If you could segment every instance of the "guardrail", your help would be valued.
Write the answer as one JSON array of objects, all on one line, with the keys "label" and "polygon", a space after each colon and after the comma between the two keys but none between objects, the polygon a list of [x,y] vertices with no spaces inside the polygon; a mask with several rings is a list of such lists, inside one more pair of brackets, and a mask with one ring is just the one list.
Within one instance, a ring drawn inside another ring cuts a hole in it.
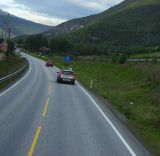
[{"label": "guardrail", "polygon": [[128,61],[126,62],[146,62],[146,61],[150,62],[155,60],[159,62],[160,60],[160,59],[151,58],[147,59],[143,58],[131,58],[126,60]]},{"label": "guardrail", "polygon": [[25,59],[26,63],[22,68],[17,71],[2,78],[0,78],[0,83],[6,82],[5,81],[10,79],[14,77],[15,76],[22,74],[29,66],[29,61],[28,63],[27,59]]}]

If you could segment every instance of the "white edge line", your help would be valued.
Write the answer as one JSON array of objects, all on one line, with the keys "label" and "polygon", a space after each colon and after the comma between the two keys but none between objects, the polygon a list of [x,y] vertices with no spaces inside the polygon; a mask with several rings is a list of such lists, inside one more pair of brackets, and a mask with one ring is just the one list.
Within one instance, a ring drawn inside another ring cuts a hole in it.
[{"label": "white edge line", "polygon": [[17,82],[9,88],[0,94],[0,97],[5,94],[12,89],[22,81],[27,77],[31,70],[31,64],[29,60],[29,65],[30,67],[28,72]]},{"label": "white edge line", "polygon": [[136,156],[135,152],[134,152],[123,137],[120,133],[116,128],[112,122],[110,120],[104,113],[102,110],[95,101],[87,92],[78,82],[76,82],[79,87],[90,99],[96,107],[106,120],[112,128],[123,143],[126,147],[132,156]]}]

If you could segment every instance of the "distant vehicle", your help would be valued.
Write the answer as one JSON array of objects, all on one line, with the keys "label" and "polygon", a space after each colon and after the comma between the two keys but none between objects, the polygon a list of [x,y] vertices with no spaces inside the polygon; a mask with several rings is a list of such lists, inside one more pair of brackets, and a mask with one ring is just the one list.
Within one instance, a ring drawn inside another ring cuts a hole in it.
[{"label": "distant vehicle", "polygon": [[52,60],[47,60],[46,62],[46,66],[49,67],[53,67],[54,65]]},{"label": "distant vehicle", "polygon": [[57,81],[58,83],[62,82],[66,82],[70,83],[74,85],[75,83],[75,74],[72,69],[63,69],[59,72],[57,72]]}]

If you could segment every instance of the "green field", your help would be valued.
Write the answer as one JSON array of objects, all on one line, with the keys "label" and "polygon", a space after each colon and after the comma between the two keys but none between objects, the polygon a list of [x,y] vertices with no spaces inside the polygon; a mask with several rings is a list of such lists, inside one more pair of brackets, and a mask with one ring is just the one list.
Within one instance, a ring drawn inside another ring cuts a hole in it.
[{"label": "green field", "polygon": [[148,146],[152,149],[155,154],[160,155],[160,95],[160,64],[155,65],[151,64],[144,64],[130,65],[132,64],[123,65],[107,63],[102,63],[80,62],[76,62],[72,65],[77,74],[77,78],[89,89],[91,79],[93,82],[93,86],[92,90],[99,95],[105,98],[116,108],[125,115],[128,120],[128,125],[136,132],[138,136],[142,138]]}]

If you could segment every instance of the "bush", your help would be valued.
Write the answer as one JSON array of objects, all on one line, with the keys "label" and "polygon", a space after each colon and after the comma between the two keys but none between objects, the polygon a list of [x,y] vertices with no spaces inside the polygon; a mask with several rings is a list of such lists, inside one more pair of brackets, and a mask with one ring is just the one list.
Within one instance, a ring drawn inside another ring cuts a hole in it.
[{"label": "bush", "polygon": [[13,41],[11,40],[7,40],[8,48],[6,55],[8,56],[9,55],[13,55],[14,53],[13,52],[15,49],[15,45]]},{"label": "bush", "polygon": [[114,56],[112,56],[112,63],[117,63],[117,58],[114,54]]},{"label": "bush", "polygon": [[119,59],[119,63],[121,64],[125,64],[127,60],[127,59],[126,55],[121,55]]},{"label": "bush", "polygon": [[153,58],[152,61],[153,64],[157,64],[158,61],[157,58]]}]

